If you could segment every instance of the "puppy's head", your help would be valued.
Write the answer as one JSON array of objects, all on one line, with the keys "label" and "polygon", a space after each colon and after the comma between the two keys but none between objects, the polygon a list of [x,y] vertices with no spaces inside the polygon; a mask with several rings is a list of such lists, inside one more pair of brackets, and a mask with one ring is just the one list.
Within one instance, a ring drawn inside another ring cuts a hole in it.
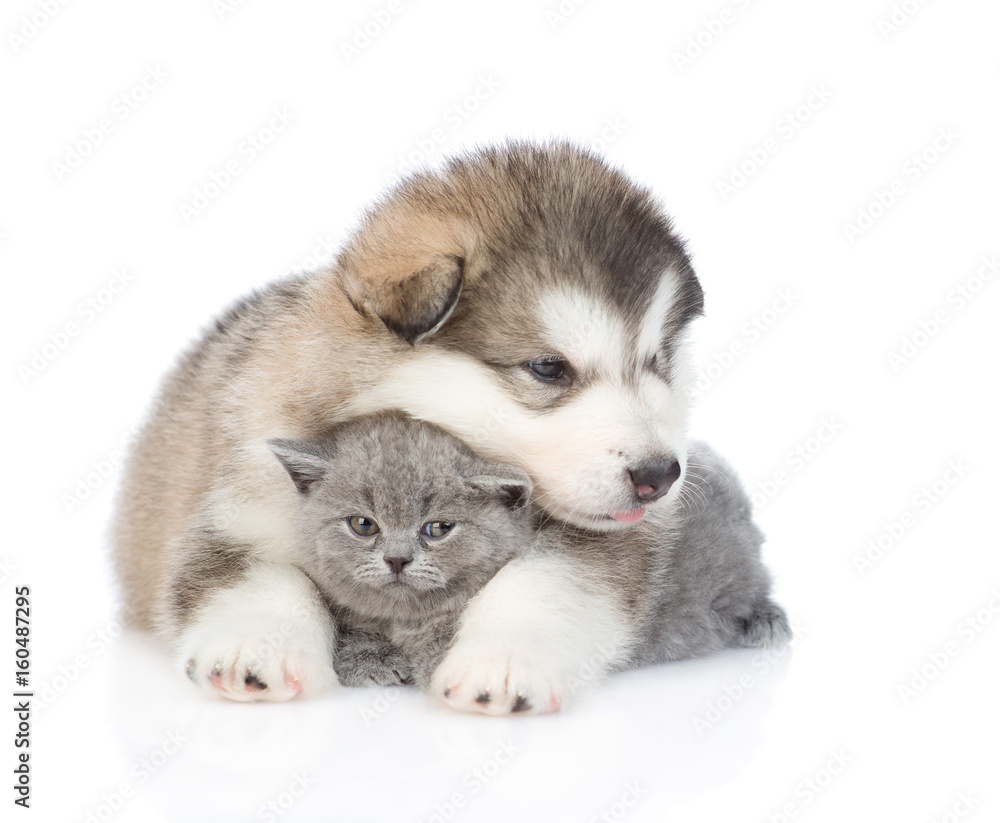
[{"label": "puppy's head", "polygon": [[341,259],[341,286],[357,310],[379,317],[390,330],[415,346],[390,364],[376,389],[358,400],[358,413],[393,407],[446,428],[485,456],[521,466],[533,479],[538,502],[554,516],[586,528],[612,529],[640,520],[649,507],[675,498],[684,474],[688,363],[684,338],[689,321],[702,310],[702,293],[683,248],[663,211],[650,194],[594,156],[567,145],[520,145],[491,149],[452,161],[441,174],[412,177],[374,211]]}]

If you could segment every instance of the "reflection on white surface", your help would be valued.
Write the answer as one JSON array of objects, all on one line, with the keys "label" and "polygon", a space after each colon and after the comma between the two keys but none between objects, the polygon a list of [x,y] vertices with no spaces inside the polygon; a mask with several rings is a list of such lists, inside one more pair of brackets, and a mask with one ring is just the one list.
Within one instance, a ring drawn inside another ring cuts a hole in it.
[{"label": "reflection on white surface", "polygon": [[[535,809],[536,819],[590,819],[604,810],[629,809],[630,819],[643,820],[643,807],[694,803],[704,794],[738,779],[759,753],[774,691],[785,678],[793,651],[777,655],[743,651],[621,675],[569,711],[549,717],[500,719],[455,714],[413,689],[344,689],[322,700],[272,704],[243,704],[209,700],[172,667],[166,653],[147,635],[126,633],[78,684],[47,712],[60,738],[81,741],[74,770],[82,806],[64,795],[67,813],[81,808],[103,821],[105,811],[120,803],[117,820],[280,820],[425,821],[440,819],[511,820],[526,808]],[[79,712],[79,701],[87,701],[90,710]],[[76,724],[70,729],[61,725],[62,717]]]},{"label": "reflection on white surface", "polygon": [[[456,714],[413,689],[345,689],[317,701],[246,704],[207,699],[174,667],[165,651],[148,635],[126,632],[36,716],[34,803],[46,808],[44,819],[93,821],[336,821],[438,823],[449,821],[567,820],[704,821],[805,819],[837,822],[859,814],[863,820],[928,820],[951,809],[965,790],[976,797],[995,777],[996,756],[990,748],[965,745],[974,729],[996,729],[991,692],[995,642],[984,631],[904,708],[894,690],[922,660],[894,647],[888,622],[872,642],[857,642],[881,615],[862,599],[841,622],[833,615],[812,626],[797,625],[797,640],[785,651],[740,650],[619,675],[563,713],[543,717],[495,718]],[[72,661],[78,640],[63,639],[61,658]]]}]

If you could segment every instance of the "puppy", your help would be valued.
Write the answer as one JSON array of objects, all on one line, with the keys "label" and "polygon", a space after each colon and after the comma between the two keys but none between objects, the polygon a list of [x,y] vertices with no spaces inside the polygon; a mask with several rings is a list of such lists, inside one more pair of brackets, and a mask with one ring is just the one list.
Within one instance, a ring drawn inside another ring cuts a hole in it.
[{"label": "puppy", "polygon": [[[787,628],[759,561],[759,540],[742,553],[751,569],[745,590],[698,601],[700,612],[670,613],[670,625],[653,626],[672,584],[654,557],[673,556],[684,541],[677,501],[686,480],[689,362],[684,331],[702,308],[702,292],[682,245],[654,196],[597,157],[570,145],[513,143],[454,158],[442,170],[409,177],[373,207],[330,270],[279,282],[239,302],[215,322],[169,375],[129,459],[114,530],[116,561],[126,598],[138,622],[172,637],[190,677],[211,692],[236,699],[280,699],[323,692],[337,683],[331,664],[336,631],[328,608],[311,580],[296,566],[295,489],[267,446],[272,438],[310,438],[340,421],[390,408],[438,425],[487,458],[521,468],[532,480],[536,501],[571,540],[550,542],[505,567],[477,595],[463,616],[454,644],[434,674],[430,690],[457,709],[503,713],[526,701],[539,712],[562,706],[582,663],[600,659],[596,675],[631,664],[705,652],[733,642],[718,631],[702,643],[679,643],[692,625],[748,626],[739,639],[778,640]],[[636,654],[650,633],[660,636],[659,651]],[[245,683],[248,669],[269,688]],[[587,564],[595,551],[610,562]]]}]

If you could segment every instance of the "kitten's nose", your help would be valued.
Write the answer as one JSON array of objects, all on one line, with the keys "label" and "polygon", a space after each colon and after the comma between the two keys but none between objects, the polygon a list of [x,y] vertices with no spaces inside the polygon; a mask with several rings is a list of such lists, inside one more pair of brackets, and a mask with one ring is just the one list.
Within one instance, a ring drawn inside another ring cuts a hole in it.
[{"label": "kitten's nose", "polygon": [[411,558],[401,557],[386,557],[385,560],[386,564],[390,566],[394,573],[398,576],[401,572],[404,566],[411,562]]},{"label": "kitten's nose", "polygon": [[653,460],[630,470],[629,474],[636,488],[636,495],[644,502],[651,502],[665,495],[676,480],[680,477],[681,467],[678,460]]}]

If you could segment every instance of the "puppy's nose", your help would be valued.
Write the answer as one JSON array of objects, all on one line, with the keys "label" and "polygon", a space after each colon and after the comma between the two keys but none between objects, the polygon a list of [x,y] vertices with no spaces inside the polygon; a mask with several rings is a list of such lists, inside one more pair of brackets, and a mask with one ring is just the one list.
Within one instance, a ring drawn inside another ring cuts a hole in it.
[{"label": "puppy's nose", "polygon": [[665,495],[680,476],[681,472],[681,466],[677,460],[652,460],[628,471],[636,489],[636,495],[644,502],[652,502]]},{"label": "puppy's nose", "polygon": [[398,576],[401,572],[404,566],[411,562],[411,558],[399,557],[386,557],[385,560],[386,564],[390,566],[394,573]]}]

